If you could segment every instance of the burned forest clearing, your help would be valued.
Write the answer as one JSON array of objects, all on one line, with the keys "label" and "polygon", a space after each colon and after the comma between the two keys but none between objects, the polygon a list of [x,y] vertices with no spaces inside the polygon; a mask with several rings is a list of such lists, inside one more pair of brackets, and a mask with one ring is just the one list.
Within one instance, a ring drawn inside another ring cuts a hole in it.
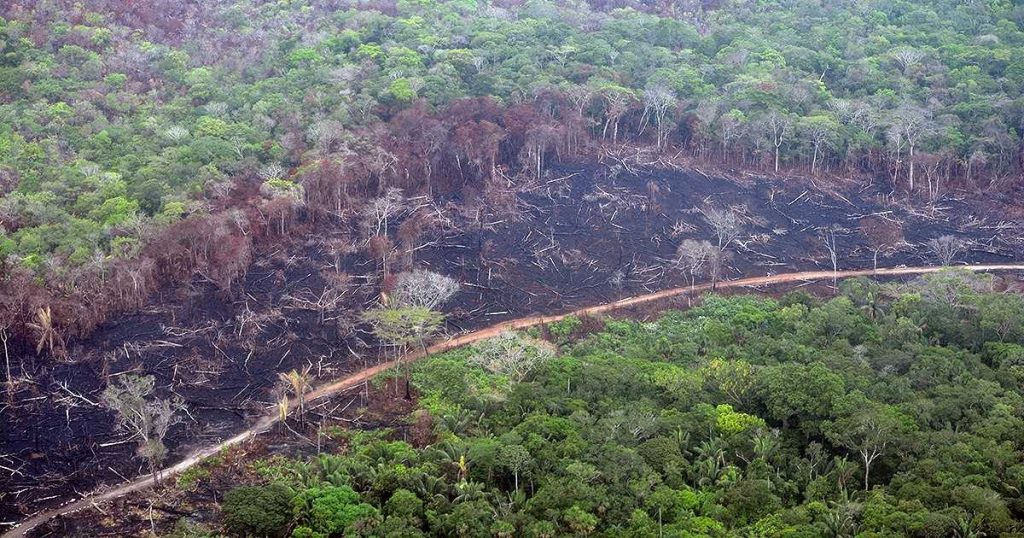
[{"label": "burned forest clearing", "polygon": [[[807,180],[728,179],[674,169],[635,170],[611,160],[602,166],[556,168],[522,188],[492,193],[477,208],[387,192],[340,224],[317,222],[290,241],[271,245],[231,289],[219,291],[199,278],[183,289],[163,292],[140,312],[103,325],[88,339],[71,346],[64,361],[39,361],[26,349],[12,361],[21,366],[6,402],[3,432],[5,520],[15,520],[147,472],[145,461],[134,457],[135,440],[115,427],[113,414],[99,402],[104,386],[126,373],[154,376],[157,394],[178,399],[183,411],[167,433],[170,462],[231,435],[274,408],[281,391],[281,374],[305,370],[313,380],[330,380],[376,364],[385,358],[360,313],[380,303],[383,270],[390,276],[419,267],[457,279],[462,288],[443,308],[447,315],[444,334],[452,335],[530,314],[553,314],[691,283],[812,270],[857,270],[884,266],[1019,262],[1024,233],[1019,219],[981,198],[944,199],[929,207],[908,207],[872,189],[824,193]],[[333,420],[347,411],[344,424],[358,429],[380,426],[352,412],[372,405],[361,395],[340,408],[318,408],[319,420]],[[721,258],[721,268],[688,265],[684,246],[708,241]],[[394,238],[390,250],[382,254],[366,242],[381,235]]]}]

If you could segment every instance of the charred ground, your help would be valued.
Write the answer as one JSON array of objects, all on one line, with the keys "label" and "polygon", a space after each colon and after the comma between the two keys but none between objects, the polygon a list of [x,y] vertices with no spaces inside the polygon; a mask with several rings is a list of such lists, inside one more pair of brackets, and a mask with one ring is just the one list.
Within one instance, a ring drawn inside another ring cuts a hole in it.
[{"label": "charred ground", "polygon": [[[456,332],[535,312],[554,313],[687,282],[675,263],[677,245],[685,238],[713,239],[715,234],[702,214],[712,207],[729,208],[742,217],[743,232],[732,245],[725,278],[807,269],[832,268],[822,231],[834,231],[839,268],[871,267],[874,250],[880,250],[879,265],[917,264],[935,259],[925,242],[938,236],[953,235],[966,242],[957,262],[1003,262],[1020,259],[1021,219],[993,198],[947,198],[928,206],[912,207],[874,189],[822,192],[809,182],[756,179],[728,180],[699,172],[670,169],[642,170],[610,157],[602,166],[561,166],[523,187],[440,202],[417,198],[403,201],[404,210],[386,225],[397,244],[374,248],[360,230],[367,223],[355,213],[343,219],[316,221],[287,241],[261,245],[246,276],[225,292],[198,278],[187,288],[163,291],[140,312],[109,323],[71,349],[67,361],[37,358],[30,349],[12,349],[12,355],[23,368],[16,389],[5,404],[0,432],[2,521],[12,522],[106,484],[112,484],[145,471],[130,439],[114,430],[113,415],[98,405],[99,395],[110,376],[129,371],[156,376],[159,392],[179,394],[188,406],[188,420],[173,429],[168,439],[172,460],[239,429],[273,405],[279,372],[310,365],[316,378],[331,378],[377,361],[372,337],[358,324],[358,313],[376,301],[389,282],[381,276],[419,265],[458,278],[463,289],[448,307],[448,329]],[[882,249],[864,234],[864,218],[888,222],[902,239]],[[373,426],[353,415],[353,425]],[[355,408],[365,408],[368,402],[354,401]]]}]

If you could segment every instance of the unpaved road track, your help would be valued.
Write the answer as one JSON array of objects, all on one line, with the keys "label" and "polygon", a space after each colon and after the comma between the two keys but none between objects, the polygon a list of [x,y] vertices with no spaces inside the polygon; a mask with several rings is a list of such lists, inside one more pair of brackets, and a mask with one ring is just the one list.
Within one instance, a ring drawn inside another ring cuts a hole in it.
[{"label": "unpaved road track", "polygon": [[[428,347],[428,354],[443,352],[495,336],[504,331],[522,329],[559,321],[570,315],[595,315],[678,296],[711,290],[711,283],[681,287],[637,296],[561,314],[548,316],[531,316],[507,321],[455,337]],[[913,275],[938,272],[946,268],[938,266],[880,268],[876,270],[814,271],[787,273],[719,282],[717,289],[766,286],[798,282],[808,282],[864,276],[890,276]],[[68,504],[36,514],[4,534],[3,538],[24,537],[34,528],[56,517],[76,512],[154,486],[150,474],[104,492],[92,494]],[[226,448],[242,443],[256,435],[267,431],[280,419],[276,412],[263,417],[246,430],[218,444],[197,451],[180,462],[160,472],[163,478],[173,477]],[[396,361],[390,361],[360,371],[317,388],[304,396],[307,402],[322,399],[357,386],[398,365]],[[977,272],[1024,271],[1024,264],[965,265],[960,268]],[[417,360],[427,355],[421,352],[407,356],[406,361]],[[297,405],[292,402],[291,409]]]}]

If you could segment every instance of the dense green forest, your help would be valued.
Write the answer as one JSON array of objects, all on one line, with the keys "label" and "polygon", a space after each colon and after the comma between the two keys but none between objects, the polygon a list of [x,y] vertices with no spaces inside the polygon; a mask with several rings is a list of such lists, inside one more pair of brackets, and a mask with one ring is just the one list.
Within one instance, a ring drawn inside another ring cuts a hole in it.
[{"label": "dense green forest", "polygon": [[[945,271],[905,285],[885,285],[862,279],[843,282],[839,296],[825,301],[797,291],[779,300],[750,296],[707,296],[699,306],[646,322],[570,318],[529,334],[509,334],[417,363],[412,372],[419,407],[398,430],[331,430],[344,448],[307,459],[270,458],[244,462],[253,483],[226,492],[219,518],[179,522],[177,536],[198,536],[221,529],[240,536],[553,536],[940,537],[1019,536],[1024,529],[1021,391],[1024,375],[1024,302],[1019,295],[994,291],[992,277]],[[178,479],[179,488],[204,488],[215,463]]]},{"label": "dense green forest", "polygon": [[543,173],[551,163],[596,155],[629,145],[671,158],[764,173],[859,177],[914,200],[938,200],[952,189],[1000,189],[1016,184],[1021,172],[1024,71],[1024,8],[1009,1],[842,1],[603,2],[345,1],[327,0],[184,2],[8,0],[0,10],[0,332],[39,338],[29,325],[49,327],[61,340],[84,335],[111,313],[138,307],[157,287],[197,276],[226,289],[249,266],[255,241],[284,236],[299,222],[349,222],[359,201],[399,187],[407,197],[423,194],[467,204],[485,197],[495,182],[509,185]]}]

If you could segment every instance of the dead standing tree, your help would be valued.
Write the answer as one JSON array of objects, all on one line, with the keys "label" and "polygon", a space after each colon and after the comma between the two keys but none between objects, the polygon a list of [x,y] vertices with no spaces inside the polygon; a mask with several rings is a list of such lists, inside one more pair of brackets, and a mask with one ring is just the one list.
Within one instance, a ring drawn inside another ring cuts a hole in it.
[{"label": "dead standing tree", "polygon": [[665,84],[657,83],[647,87],[643,93],[644,110],[640,127],[641,132],[645,129],[648,122],[653,118],[656,129],[656,143],[658,150],[662,149],[670,127],[667,120],[670,111],[676,103],[675,95]]},{"label": "dead standing tree", "polygon": [[724,251],[742,234],[744,226],[740,215],[734,208],[726,208],[710,207],[702,211],[705,221],[711,226],[717,237],[717,243],[719,250]]},{"label": "dead standing tree", "polygon": [[967,244],[964,240],[951,235],[945,235],[929,240],[927,244],[929,248],[942,265],[946,266],[951,265],[966,248]]},{"label": "dead standing tree", "polygon": [[833,277],[833,286],[836,285],[838,270],[838,246],[835,228],[828,228],[820,231],[819,237],[827,252],[828,252],[834,276]]},{"label": "dead standing tree", "polygon": [[369,237],[379,236],[387,234],[390,221],[405,212],[407,208],[401,189],[389,188],[382,197],[371,200],[362,209],[363,223]]},{"label": "dead standing tree", "polygon": [[731,252],[721,250],[713,249],[709,251],[707,265],[707,275],[711,278],[713,291],[717,289],[717,283],[720,280],[728,262],[732,256]]},{"label": "dead standing tree", "polygon": [[460,287],[458,282],[450,277],[422,269],[416,269],[412,271],[399,274],[393,292],[393,297],[397,306],[410,306],[421,307],[433,310],[450,300],[458,291]]},{"label": "dead standing tree", "polygon": [[9,398],[13,398],[14,388],[14,384],[10,362],[8,343],[9,336],[8,333],[8,327],[5,325],[0,326],[0,342],[2,342],[5,362],[7,389]]},{"label": "dead standing tree", "polygon": [[792,126],[792,120],[788,115],[775,111],[771,111],[762,121],[763,129],[773,147],[774,159],[774,170],[777,175],[780,169],[780,153],[781,147],[787,138]]},{"label": "dead standing tree", "polygon": [[895,251],[904,240],[903,228],[899,221],[882,217],[870,216],[862,219],[859,227],[861,232],[867,240],[872,253],[873,271],[878,269],[878,258],[880,254],[885,254]]},{"label": "dead standing tree", "polygon": [[695,287],[696,279],[699,277],[709,273],[709,266],[715,256],[716,252],[720,253],[722,251],[708,241],[702,240],[687,239],[682,241],[677,250],[677,262],[689,276],[691,289]]},{"label": "dead standing tree", "polygon": [[525,380],[537,367],[554,358],[557,351],[554,345],[542,340],[535,339],[517,332],[506,331],[493,338],[485,340],[477,346],[475,352],[469,358],[469,363],[482,367],[490,372],[507,376],[512,383],[519,383]]},{"label": "dead standing tree", "polygon": [[384,195],[369,202],[362,210],[363,225],[367,233],[367,242],[371,255],[381,260],[382,282],[387,280],[388,272],[388,260],[393,253],[393,244],[387,235],[389,226],[392,220],[401,216],[407,211],[407,205],[399,188],[389,188]]}]

